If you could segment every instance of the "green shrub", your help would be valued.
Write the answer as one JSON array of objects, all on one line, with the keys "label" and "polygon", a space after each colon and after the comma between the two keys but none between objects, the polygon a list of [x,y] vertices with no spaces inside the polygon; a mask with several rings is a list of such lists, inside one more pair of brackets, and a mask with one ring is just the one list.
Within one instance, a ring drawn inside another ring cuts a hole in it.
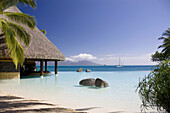
[{"label": "green shrub", "polygon": [[150,74],[140,81],[138,85],[137,90],[139,93],[140,97],[142,101],[141,110],[144,110],[148,108],[157,108],[158,111],[166,110],[169,113],[170,113],[170,65],[170,60],[167,61],[159,64],[154,71],[153,70]]}]

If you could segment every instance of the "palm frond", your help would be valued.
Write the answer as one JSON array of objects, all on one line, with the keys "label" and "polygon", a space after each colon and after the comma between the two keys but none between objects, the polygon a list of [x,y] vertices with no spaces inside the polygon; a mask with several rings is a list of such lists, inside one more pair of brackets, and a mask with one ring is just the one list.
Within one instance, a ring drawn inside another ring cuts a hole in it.
[{"label": "palm frond", "polygon": [[158,40],[166,39],[164,38],[166,37],[162,37],[158,38]]},{"label": "palm frond", "polygon": [[20,38],[23,43],[27,46],[29,45],[31,39],[31,35],[25,30],[26,29],[21,26],[13,23],[9,21],[7,21],[7,23],[9,26],[10,27],[16,32],[18,38]]},{"label": "palm frond", "polygon": [[163,36],[158,39],[159,40],[163,40],[163,44],[158,47],[159,48],[163,48],[161,52],[161,53],[166,54],[164,55],[169,57],[170,53],[170,28],[167,28],[169,29],[165,31],[162,35]]},{"label": "palm frond", "polygon": [[0,28],[2,28],[2,21],[1,23],[2,19],[1,17],[0,20]]},{"label": "palm frond", "polygon": [[163,45],[159,45],[161,46],[158,46],[158,49],[163,47]]},{"label": "palm frond", "polygon": [[167,31],[166,29],[165,32],[161,35],[164,36],[170,36],[170,31],[169,27]]},{"label": "palm frond", "polygon": [[45,29],[40,30],[42,33],[46,35],[47,33]]},{"label": "palm frond", "polygon": [[15,22],[20,23],[21,23],[28,26],[29,28],[34,29],[36,25],[36,22],[34,17],[32,16],[27,15],[29,14],[17,13],[6,12],[4,13],[7,17],[7,18]]},{"label": "palm frond", "polygon": [[163,53],[169,57],[170,57],[170,46],[166,47],[162,50],[162,54]]},{"label": "palm frond", "polygon": [[[17,68],[18,63],[21,63],[21,67],[23,65],[25,58],[24,49],[21,44],[20,44],[18,40],[15,40],[16,42],[15,46],[12,47],[14,48],[10,51],[11,57],[12,58],[14,63],[16,67],[17,70]],[[16,39],[16,38],[15,37],[15,39]],[[6,42],[7,42],[7,41],[6,40]]]},{"label": "palm frond", "polygon": [[165,32],[161,35],[166,36],[170,36],[170,33],[169,32]]},{"label": "palm frond", "polygon": [[[35,28],[36,24],[35,18],[26,14],[21,13],[5,12],[4,10],[12,6],[24,5],[28,5],[34,8],[36,7],[36,3],[35,0],[0,0],[0,14],[4,14],[8,19],[4,19],[2,16],[0,19],[0,28],[2,32],[0,35],[0,36],[3,35],[5,38],[5,40],[9,50],[9,53],[17,69],[17,67],[18,63],[23,64],[25,57],[24,53],[24,49],[23,47],[17,39],[20,38],[23,43],[27,46],[28,46],[31,38],[31,36],[26,30],[26,29],[21,26],[20,26],[21,24],[25,25],[30,28],[33,29]],[[19,25],[17,25],[18,23]]]},{"label": "palm frond", "polygon": [[18,62],[19,64],[20,62],[22,66],[23,63],[25,58],[24,54],[24,50],[22,46],[18,40],[17,39],[17,35],[15,31],[4,21],[2,19],[1,23],[2,21],[2,27],[1,29],[4,34],[6,43],[8,47],[10,54],[11,57],[17,69]]},{"label": "palm frond", "polygon": [[10,7],[16,5],[14,6],[25,4],[23,5],[28,5],[32,7],[33,8],[37,7],[36,6],[36,4],[35,0],[1,0],[0,3],[0,12],[1,12],[6,9]]},{"label": "palm frond", "polygon": [[18,0],[20,5],[21,3],[26,5],[30,5],[33,9],[34,8],[36,7],[36,3],[35,0]]},{"label": "palm frond", "polygon": [[165,43],[165,41],[163,44],[158,47],[159,48],[165,47],[164,48],[169,46],[170,44],[169,43]]}]

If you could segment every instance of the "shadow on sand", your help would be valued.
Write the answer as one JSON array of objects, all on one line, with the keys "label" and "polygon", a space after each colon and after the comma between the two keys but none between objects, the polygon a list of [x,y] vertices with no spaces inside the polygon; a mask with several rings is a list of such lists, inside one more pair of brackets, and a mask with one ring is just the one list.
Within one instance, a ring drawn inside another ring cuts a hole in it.
[{"label": "shadow on sand", "polygon": [[84,108],[76,109],[74,110],[81,111],[86,111],[99,108],[101,107],[90,107],[88,108]]},{"label": "shadow on sand", "polygon": [[92,86],[88,86],[78,85],[74,85],[74,87],[82,87],[90,89],[107,89],[109,87],[101,87],[103,88]]},{"label": "shadow on sand", "polygon": [[22,99],[24,98],[13,96],[0,96],[0,101],[7,101],[17,99]]},{"label": "shadow on sand", "polygon": [[[14,96],[0,96],[0,113],[36,113],[38,112],[45,113],[49,112],[48,113],[52,112],[59,113],[75,113],[77,112],[71,109],[64,108],[60,108],[53,104],[45,103],[41,102],[37,100],[27,100],[23,98]],[[86,112],[82,112],[80,113],[84,113]]]}]

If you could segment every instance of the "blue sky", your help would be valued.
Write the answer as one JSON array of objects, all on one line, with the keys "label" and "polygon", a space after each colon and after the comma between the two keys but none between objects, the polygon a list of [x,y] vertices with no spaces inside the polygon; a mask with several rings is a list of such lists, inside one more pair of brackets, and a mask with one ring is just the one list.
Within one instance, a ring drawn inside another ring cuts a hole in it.
[{"label": "blue sky", "polygon": [[34,11],[29,7],[19,7],[23,12],[35,16],[37,20],[37,25],[39,29],[46,29],[48,39],[52,41],[56,46],[67,58],[67,60],[77,61],[78,60],[92,60],[99,63],[104,64],[118,64],[118,56],[123,60],[123,64],[130,65],[143,64],[153,64],[150,60],[150,55],[156,51],[161,42],[157,40],[166,29],[170,27],[170,0],[50,0],[50,2],[46,0],[37,0],[37,7]]}]

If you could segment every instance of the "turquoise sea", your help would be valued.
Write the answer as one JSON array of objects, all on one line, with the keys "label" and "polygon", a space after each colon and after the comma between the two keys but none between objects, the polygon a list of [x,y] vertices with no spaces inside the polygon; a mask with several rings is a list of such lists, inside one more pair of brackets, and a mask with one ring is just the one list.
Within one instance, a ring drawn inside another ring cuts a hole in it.
[{"label": "turquoise sea", "polygon": [[[85,70],[89,69],[93,71],[148,71],[153,70],[155,66],[151,65],[126,65],[120,68],[117,68],[116,65],[108,65],[106,66],[58,66],[58,71],[63,71],[61,72],[65,71],[63,72],[68,71],[75,71],[80,68],[82,68],[85,72]],[[54,71],[54,66],[48,66],[48,70],[50,71]],[[37,66],[38,70],[40,69],[40,66]]]},{"label": "turquoise sea", "polygon": [[[59,71],[57,77],[54,73],[54,66],[48,66],[48,70],[53,72],[51,74],[41,77],[38,75],[23,77],[20,79],[4,80],[0,80],[0,91],[4,91],[10,94],[18,95],[23,97],[36,99],[45,100],[57,104],[58,106],[62,106],[76,109],[84,111],[88,111],[91,113],[114,113],[118,112],[123,113],[133,113],[140,112],[141,101],[139,97],[137,92],[135,92],[139,79],[149,74],[153,66],[125,66],[119,69],[114,66],[59,66]],[[109,83],[109,88],[105,88],[85,87],[79,85],[79,81],[86,78],[101,78]],[[83,72],[75,72],[79,68],[83,68],[84,70],[89,69],[93,71],[89,73]],[[154,110],[149,110],[152,111]]]}]

